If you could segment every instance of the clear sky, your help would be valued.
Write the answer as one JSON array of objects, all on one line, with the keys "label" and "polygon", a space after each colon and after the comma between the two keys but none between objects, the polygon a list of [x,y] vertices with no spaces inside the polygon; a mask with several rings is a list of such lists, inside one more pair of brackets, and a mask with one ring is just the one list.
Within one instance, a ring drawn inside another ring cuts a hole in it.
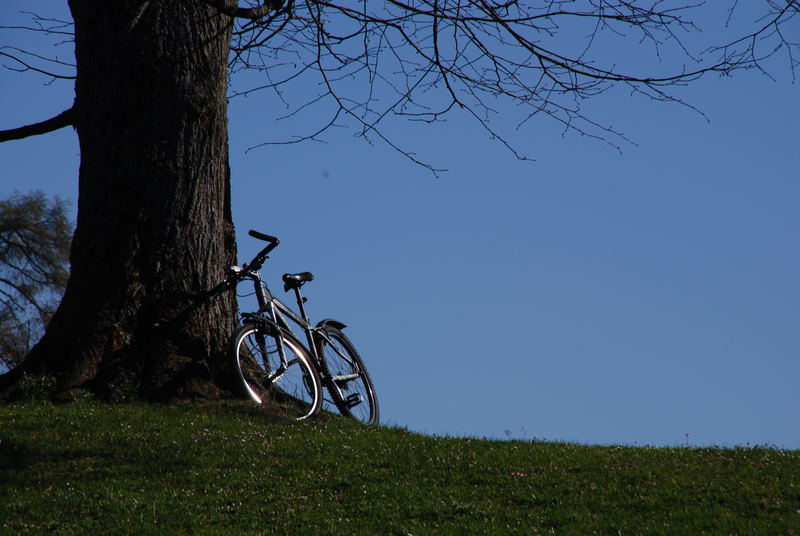
[{"label": "clear sky", "polygon": [[[324,142],[246,150],[259,142],[284,138],[302,131],[305,123],[263,119],[280,104],[263,95],[232,101],[230,126],[234,213],[242,261],[260,246],[245,234],[250,227],[282,238],[265,269],[277,295],[282,272],[311,270],[317,279],[306,287],[312,318],[339,317],[368,364],[379,392],[383,422],[425,433],[570,441],[595,444],[769,446],[800,449],[800,246],[800,109],[797,89],[783,55],[768,64],[774,80],[753,71],[725,79],[710,76],[682,90],[681,96],[703,111],[709,121],[685,107],[651,102],[620,92],[600,96],[589,105],[596,118],[623,130],[637,145],[623,146],[622,153],[604,144],[567,133],[542,119],[513,134],[532,162],[520,162],[463,115],[438,125],[389,123],[397,140],[436,166],[449,169],[438,179],[383,145],[369,146],[346,130],[329,134]],[[68,130],[0,145],[0,196],[36,188],[75,201],[79,156],[75,132]],[[0,129],[47,119],[71,105],[72,85],[3,69],[0,73]],[[10,25],[30,2],[4,1],[0,6],[0,24]],[[35,36],[3,32],[0,45],[22,46]],[[712,40],[727,14],[720,12],[703,36]],[[498,123],[513,126],[519,121],[509,111]],[[67,60],[71,50],[65,45],[57,53]],[[745,23],[750,15],[744,6],[738,15]],[[789,30],[800,38],[797,20]]]}]

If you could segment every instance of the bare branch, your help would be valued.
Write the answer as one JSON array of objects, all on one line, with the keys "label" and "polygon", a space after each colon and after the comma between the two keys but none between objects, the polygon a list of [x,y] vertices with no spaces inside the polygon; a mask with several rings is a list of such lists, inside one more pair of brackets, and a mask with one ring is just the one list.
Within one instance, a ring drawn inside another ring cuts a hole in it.
[{"label": "bare branch", "polygon": [[23,11],[20,13],[30,16],[34,26],[0,26],[0,30],[20,30],[38,32],[48,35],[65,36],[71,38],[74,34],[72,29],[74,25],[72,21],[43,17],[31,11]]},{"label": "bare branch", "polygon": [[41,122],[12,129],[0,131],[0,142],[20,139],[35,135],[39,135],[54,131],[74,124],[73,108],[71,108],[50,119]]},{"label": "bare branch", "polygon": [[[711,50],[714,60],[693,51],[681,39],[698,29],[688,15],[705,2],[660,1],[644,6],[628,0],[500,0],[388,0],[382,3],[307,0],[273,15],[269,20],[241,24],[236,31],[234,65],[264,72],[270,82],[238,91],[239,95],[267,89],[275,92],[284,103],[289,95],[296,98],[290,117],[325,102],[334,104],[335,115],[317,113],[319,129],[290,141],[319,140],[322,132],[347,120],[358,129],[358,136],[376,135],[383,139],[382,124],[394,116],[420,121],[437,121],[459,109],[478,122],[490,137],[508,148],[518,158],[527,159],[493,123],[493,118],[509,112],[491,103],[504,100],[520,110],[520,126],[536,117],[547,117],[561,124],[566,131],[607,142],[618,149],[632,142],[620,131],[584,115],[581,102],[615,87],[629,87],[632,93],[661,102],[672,102],[703,113],[669,91],[710,73],[729,74],[738,69],[754,68],[776,48],[786,50],[793,70],[796,65],[796,44],[789,42],[781,28],[797,11],[797,0],[767,0],[772,16],[749,36]],[[625,49],[639,48],[649,44],[658,62],[650,64],[649,72],[638,72],[643,64],[639,58],[626,67]],[[609,39],[621,43],[623,52],[612,56],[604,56]],[[761,39],[774,44],[762,55],[755,50]],[[316,84],[301,83],[299,73],[317,76]],[[669,61],[676,67],[663,69]]]},{"label": "bare branch", "polygon": [[[64,75],[58,74],[35,67],[22,59],[19,56],[0,51],[0,56],[8,58],[23,66],[17,68],[6,66],[6,68],[20,72],[31,71],[46,75],[55,79],[75,79],[75,75]],[[38,59],[63,66],[74,67],[74,65],[48,58],[26,51],[12,47],[2,47],[6,50],[12,50],[20,54],[34,57]]]},{"label": "bare branch", "polygon": [[[443,120],[450,113],[464,114],[518,158],[527,158],[512,140],[515,131],[505,132],[494,121],[507,113],[517,114],[518,129],[541,117],[555,122],[564,132],[601,140],[618,149],[633,143],[622,132],[587,115],[583,108],[585,100],[617,87],[659,102],[677,103],[699,112],[672,90],[711,73],[726,75],[742,69],[759,69],[768,76],[765,61],[779,53],[785,54],[792,74],[799,67],[800,47],[788,24],[800,13],[800,0],[764,0],[762,21],[722,46],[698,45],[692,41],[700,32],[690,16],[706,3],[702,0],[658,0],[649,3],[621,0],[387,0],[383,2],[328,0],[241,0],[202,0],[196,0],[233,19],[230,65],[231,77],[248,72],[248,84],[235,86],[230,98],[267,90],[276,96],[273,102],[286,108],[275,113],[276,118],[315,114],[316,124],[305,135],[283,137],[289,143],[319,139],[326,130],[347,125],[365,140],[377,137],[417,163],[419,158],[389,139],[387,126],[396,118],[430,122]],[[55,77],[64,77],[41,68],[41,57],[17,51],[0,52],[13,59],[20,70],[32,70]],[[63,33],[67,22],[37,18],[36,26]],[[738,1],[722,9],[721,25],[730,26]],[[653,62],[642,62],[639,52],[645,48],[652,53]],[[253,82],[252,73],[263,73],[263,79]],[[333,106],[333,110],[319,111],[321,106]],[[149,5],[143,1],[139,14]],[[273,142],[252,144],[252,148]]]},{"label": "bare branch", "polygon": [[226,0],[203,0],[209,5],[215,8],[221,13],[231,17],[243,19],[254,20],[261,19],[268,16],[272,12],[280,10],[284,2],[283,0],[267,0],[260,6],[248,8],[244,8],[229,5]]}]

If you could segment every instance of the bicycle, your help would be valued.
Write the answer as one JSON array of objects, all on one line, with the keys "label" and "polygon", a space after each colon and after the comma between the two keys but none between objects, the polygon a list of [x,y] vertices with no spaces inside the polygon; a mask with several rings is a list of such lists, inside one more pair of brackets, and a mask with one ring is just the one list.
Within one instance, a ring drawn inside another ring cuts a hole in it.
[{"label": "bicycle", "polygon": [[[301,420],[318,415],[323,405],[322,387],[324,386],[340,413],[368,425],[376,425],[379,421],[378,400],[371,378],[358,352],[342,330],[347,326],[340,321],[328,318],[313,326],[305,310],[306,299],[301,295],[300,288],[314,277],[310,272],[283,274],[284,291],[294,290],[299,315],[271,294],[259,272],[268,255],[280,242],[278,238],[251,230],[250,236],[269,243],[249,262],[240,267],[234,265],[228,269],[226,280],[221,284],[223,288],[234,287],[246,279],[252,281],[258,305],[258,311],[242,314],[242,324],[230,338],[229,351],[232,366],[246,396],[258,403],[269,401],[289,416]],[[305,335],[306,344],[301,343],[294,334],[288,321],[300,327]]]}]

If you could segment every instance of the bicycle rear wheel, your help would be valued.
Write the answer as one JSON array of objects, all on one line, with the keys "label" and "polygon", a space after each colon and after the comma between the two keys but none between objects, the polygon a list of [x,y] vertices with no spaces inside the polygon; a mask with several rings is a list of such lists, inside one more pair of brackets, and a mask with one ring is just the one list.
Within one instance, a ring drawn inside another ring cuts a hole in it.
[{"label": "bicycle rear wheel", "polygon": [[362,359],[348,338],[339,330],[327,325],[316,337],[317,348],[325,378],[325,384],[337,408],[341,414],[355,419],[367,425],[375,425],[379,423],[379,412],[377,395],[371,379]]},{"label": "bicycle rear wheel", "polygon": [[[233,367],[241,383],[242,394],[256,402],[270,404],[282,415],[299,421],[317,415],[322,405],[322,385],[317,371],[304,347],[291,335],[282,331],[272,322],[263,325],[247,324],[240,327],[231,338],[229,349]],[[285,360],[281,360],[277,337],[279,333],[282,339]]]}]

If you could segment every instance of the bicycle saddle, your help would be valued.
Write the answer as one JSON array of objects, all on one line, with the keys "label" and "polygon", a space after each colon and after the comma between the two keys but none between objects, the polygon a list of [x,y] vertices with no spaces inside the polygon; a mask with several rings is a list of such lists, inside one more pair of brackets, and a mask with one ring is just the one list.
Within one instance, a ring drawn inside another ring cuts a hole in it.
[{"label": "bicycle saddle", "polygon": [[284,290],[287,291],[294,288],[299,288],[305,282],[311,281],[314,277],[312,273],[308,272],[301,272],[303,273],[287,274],[283,274],[282,279],[284,283]]}]

